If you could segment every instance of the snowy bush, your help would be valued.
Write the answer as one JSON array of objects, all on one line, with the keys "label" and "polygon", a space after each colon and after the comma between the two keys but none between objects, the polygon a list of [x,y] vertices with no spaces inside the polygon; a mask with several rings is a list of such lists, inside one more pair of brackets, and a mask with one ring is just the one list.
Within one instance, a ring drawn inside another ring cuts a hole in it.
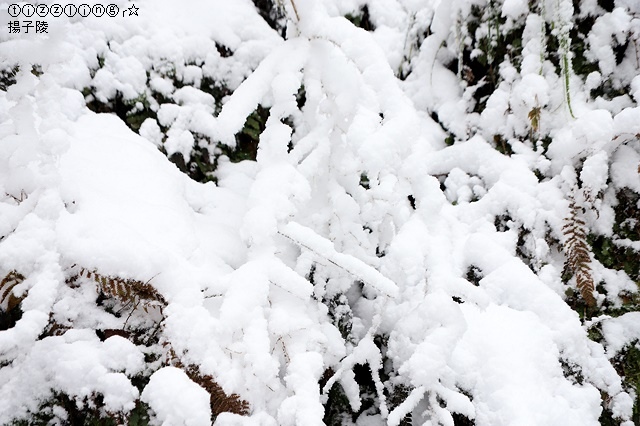
[{"label": "snowy bush", "polygon": [[[549,425],[638,424],[640,420],[640,329],[637,316],[640,309],[640,63],[640,9],[633,1],[463,0],[424,3],[407,0],[256,0],[252,2],[140,0],[138,16],[47,18],[49,34],[10,33],[4,19],[0,37],[0,424],[329,425]],[[125,12],[133,2],[114,1]]]}]

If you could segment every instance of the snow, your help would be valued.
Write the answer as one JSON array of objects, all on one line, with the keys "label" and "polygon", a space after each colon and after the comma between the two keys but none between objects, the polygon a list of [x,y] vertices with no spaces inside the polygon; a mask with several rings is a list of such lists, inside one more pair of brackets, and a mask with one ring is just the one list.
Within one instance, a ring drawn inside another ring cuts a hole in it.
[{"label": "snow", "polygon": [[624,7],[615,7],[613,11],[598,18],[589,34],[589,52],[597,59],[602,75],[606,76],[611,74],[614,70],[616,66],[616,62],[612,46],[615,40],[616,44],[622,43],[625,38],[625,34],[629,29],[631,19]]},{"label": "snow", "polygon": [[149,383],[141,395],[141,399],[149,405],[155,414],[150,424],[161,425],[183,424],[187,426],[210,425],[211,411],[209,404],[209,395],[207,391],[189,379],[183,371],[174,367],[164,367],[153,374],[150,378]]},{"label": "snow", "polygon": [[52,392],[61,390],[79,401],[91,396],[92,391],[105,394],[105,407],[112,412],[132,409],[139,395],[138,391],[121,371],[136,373],[143,369],[143,354],[130,342],[115,341],[124,339],[115,336],[101,343],[92,331],[88,330],[67,331],[64,336],[57,336],[35,343],[29,354],[13,366],[1,369],[0,376],[2,383],[0,410],[0,421],[7,423],[15,416],[24,415],[26,409],[37,412],[39,403],[52,396]]},{"label": "snow", "polygon": [[[0,67],[21,66],[14,83],[0,93],[0,280],[13,270],[25,276],[0,299],[3,316],[11,297],[20,299],[21,319],[0,331],[0,424],[27,419],[45,408],[60,423],[68,413],[52,401],[62,392],[83,409],[100,395],[105,412],[126,416],[140,400],[150,406],[153,424],[322,425],[328,390],[340,383],[351,408],[358,414],[368,397],[376,405],[353,422],[359,425],[396,425],[410,412],[416,424],[453,424],[452,413],[460,413],[480,425],[595,425],[605,407],[623,424],[633,413],[633,401],[611,360],[640,339],[637,311],[600,319],[603,343],[590,341],[585,320],[567,303],[567,289],[576,290],[574,281],[563,279],[565,229],[571,197],[580,204],[586,229],[596,235],[613,237],[618,191],[640,192],[638,78],[631,46],[620,63],[613,50],[627,42],[636,25],[634,4],[620,1],[610,13],[587,1],[580,10],[596,17],[586,55],[600,69],[585,76],[570,72],[570,88],[550,58],[541,29],[547,24],[566,36],[577,20],[570,1],[546,2],[534,12],[524,0],[431,2],[383,0],[285,2],[286,38],[268,26],[251,2],[142,0],[138,17],[50,20],[50,35],[23,37],[0,28]],[[503,31],[522,30],[521,64],[512,57],[500,62],[494,86],[481,105],[474,96],[488,81],[472,81],[458,65],[483,53],[470,44],[477,36],[497,37],[489,22],[479,22],[476,34],[467,33],[475,5],[505,19]],[[220,148],[233,149],[247,119],[259,105],[270,109],[254,161],[231,162]],[[181,366],[194,366],[249,406],[247,416],[224,413],[213,419],[209,392],[189,378]],[[630,275],[591,261],[592,276],[608,293],[596,295],[601,306],[620,306],[623,293],[637,291]],[[188,163],[196,146],[218,156],[214,182],[196,183],[166,159],[178,152]],[[136,134],[118,115],[91,112],[88,104],[117,100],[153,111]],[[151,288],[157,294],[154,306],[105,293],[105,283]],[[342,16],[366,5],[376,31],[358,29]],[[592,99],[589,93],[607,82],[630,92],[612,99]],[[363,364],[371,371],[369,396],[360,389],[354,366]],[[409,395],[396,406],[386,395],[396,385],[406,386]],[[231,93],[218,99],[203,83],[218,82]],[[613,243],[638,251],[638,241],[618,238]],[[574,107],[569,114],[566,88]]]},{"label": "snow", "polygon": [[611,167],[612,182],[619,188],[627,187],[637,191],[640,189],[640,180],[633,169],[640,163],[640,153],[636,148],[635,150],[629,146],[621,146],[615,155],[614,162]]},{"label": "snow", "polygon": [[[578,388],[565,378],[558,360],[559,353],[550,333],[528,333],[522,330],[540,329],[537,325],[539,319],[535,314],[515,311],[503,306],[491,306],[482,312],[472,308],[463,309],[469,326],[454,355],[454,365],[462,371],[460,383],[463,388],[474,389],[476,413],[475,422],[480,425],[535,424],[555,425],[576,424],[599,424],[597,420],[600,412],[597,401],[600,397],[597,389],[589,385]],[[540,380],[542,374],[546,379]]]},{"label": "snow", "polygon": [[606,151],[600,151],[585,160],[580,176],[582,182],[593,194],[597,194],[605,189],[607,185],[606,184],[608,177],[608,168],[609,160]]},{"label": "snow", "polygon": [[505,0],[502,6],[502,15],[508,17],[512,19],[516,19],[525,14],[529,11],[529,8],[526,1],[520,0]]},{"label": "snow", "polygon": [[365,263],[354,257],[337,252],[329,240],[327,240],[316,234],[310,229],[296,223],[291,222],[284,226],[280,230],[283,234],[301,246],[310,250],[317,254],[321,259],[325,259],[330,262],[342,268],[364,282],[387,296],[393,297],[398,291],[396,286],[393,282]]},{"label": "snow", "polygon": [[616,318],[607,318],[602,321],[602,330],[605,337],[607,352],[610,357],[613,357],[630,343],[640,339],[640,329],[638,326],[638,312],[630,312]]}]

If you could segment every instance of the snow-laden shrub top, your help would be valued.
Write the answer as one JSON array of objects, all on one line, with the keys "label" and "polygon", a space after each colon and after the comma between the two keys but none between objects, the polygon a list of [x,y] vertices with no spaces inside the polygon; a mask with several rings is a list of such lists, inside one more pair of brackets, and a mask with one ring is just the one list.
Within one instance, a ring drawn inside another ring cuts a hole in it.
[{"label": "snow-laden shrub top", "polygon": [[[637,413],[638,325],[640,146],[639,8],[633,1],[615,1],[612,8],[594,1],[460,0],[425,4],[409,0],[248,2],[141,0],[138,16],[49,18],[49,34],[17,34],[0,27],[0,343],[0,424],[37,424],[108,421],[115,424],[216,425],[412,424],[549,425],[632,424]],[[133,3],[118,1],[121,11]]]}]

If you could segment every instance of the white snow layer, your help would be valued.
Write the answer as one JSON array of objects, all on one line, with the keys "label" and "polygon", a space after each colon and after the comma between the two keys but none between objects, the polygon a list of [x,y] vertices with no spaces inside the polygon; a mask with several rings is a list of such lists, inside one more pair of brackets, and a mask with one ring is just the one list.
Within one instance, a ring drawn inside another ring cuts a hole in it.
[{"label": "white snow layer", "polygon": [[210,394],[204,389],[190,380],[183,370],[173,367],[164,367],[157,371],[151,376],[148,384],[141,395],[141,400],[149,404],[155,414],[151,424],[164,425],[170,425],[201,426],[210,425],[211,409],[209,405]]},{"label": "white snow layer", "polygon": [[[251,405],[249,416],[219,415],[217,424],[322,425],[324,398],[317,382],[330,367],[355,408],[361,403],[351,367],[358,363],[381,369],[383,356],[373,342],[375,332],[388,335],[387,357],[403,383],[414,390],[395,411],[387,409],[379,376],[374,373],[382,413],[359,418],[358,424],[398,424],[404,414],[413,412],[414,421],[454,423],[447,409],[474,419],[477,425],[597,425],[601,409],[600,391],[611,396],[611,410],[622,420],[629,419],[632,405],[608,359],[639,336],[634,313],[603,322],[606,349],[590,341],[577,316],[562,300],[561,265],[544,239],[547,232],[560,239],[567,205],[563,191],[572,173],[559,173],[586,157],[579,179],[595,194],[612,188],[640,189],[637,172],[640,148],[623,142],[637,135],[640,110],[631,106],[615,114],[578,101],[576,121],[563,114],[541,113],[541,128],[558,126],[546,156],[517,140],[526,133],[531,109],[562,106],[562,84],[540,61],[537,30],[543,18],[529,14],[521,76],[512,66],[500,71],[505,78],[481,115],[466,114],[465,89],[440,61],[458,16],[468,15],[471,2],[435,2],[424,9],[419,2],[371,1],[371,10],[379,27],[373,36],[336,17],[349,11],[343,2],[296,0],[300,22],[290,24],[287,42],[267,26],[248,1],[137,1],[140,16],[108,19],[52,19],[49,38],[8,35],[4,20],[0,32],[0,66],[23,65],[14,85],[0,95],[0,274],[15,270],[27,277],[13,292],[24,296],[22,319],[0,334],[0,424],[26,417],[59,390],[80,402],[98,393],[110,412],[129,412],[139,398],[151,407],[155,424],[210,424],[209,394],[178,368],[167,366],[154,371],[141,395],[129,379],[146,371],[142,349],[117,335],[100,342],[93,329],[122,328],[124,323],[95,306],[96,291],[89,281],[73,289],[65,284],[65,274],[73,264],[108,275],[149,283],[167,300],[161,334],[185,363],[197,364],[229,394],[236,393]],[[178,171],[156,147],[189,157],[196,133],[232,146],[247,117],[260,102],[271,106],[271,116],[261,138],[257,163],[219,164],[217,184],[197,184]],[[93,85],[96,99],[106,101],[118,94],[134,103],[153,90],[174,102],[153,106],[159,119],[145,121],[138,136],[114,115],[89,112],[80,90]],[[609,40],[618,39],[630,24],[629,15],[618,9],[598,19],[588,42],[604,77],[613,71]],[[430,35],[415,55],[414,71],[403,84],[393,76],[400,59],[396,49],[411,15],[434,17]],[[343,338],[321,300],[345,293],[352,306],[343,308],[353,316],[352,342]],[[234,91],[217,117],[213,98],[194,87],[204,78],[223,81]],[[498,131],[512,135],[513,156],[500,155],[486,140]],[[506,0],[500,13],[514,21],[528,12],[526,1]],[[519,226],[526,230],[532,268],[516,257]],[[444,132],[424,112],[435,111],[459,143],[444,148]],[[51,319],[74,329],[38,340]],[[581,371],[583,384],[565,376],[564,364]],[[298,112],[295,97],[301,84],[305,86],[306,106]],[[481,275],[477,287],[464,278],[472,266]],[[230,58],[219,55],[216,42],[236,52]],[[497,229],[496,218],[509,215],[508,229]],[[43,65],[39,78],[27,71],[34,62]],[[539,183],[535,170],[558,175]],[[469,130],[480,123],[484,129],[471,138]],[[177,76],[186,86],[176,90],[172,77]],[[279,120],[293,116],[294,130]],[[93,76],[99,55],[105,63]],[[368,189],[359,184],[366,174]]]}]

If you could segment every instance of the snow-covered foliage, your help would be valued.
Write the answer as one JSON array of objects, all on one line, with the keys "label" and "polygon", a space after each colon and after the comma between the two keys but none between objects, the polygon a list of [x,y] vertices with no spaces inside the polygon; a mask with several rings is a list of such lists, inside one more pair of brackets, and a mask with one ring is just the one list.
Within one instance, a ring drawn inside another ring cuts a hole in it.
[{"label": "snow-covered foliage", "polygon": [[[640,6],[633,0],[462,0],[422,2],[411,0],[186,0],[140,0],[137,16],[48,18],[49,34],[9,34],[7,4],[0,7],[0,424],[104,424],[225,425],[517,425],[631,424],[640,420],[640,294],[640,53]],[[134,3],[116,0],[122,11]]]}]

